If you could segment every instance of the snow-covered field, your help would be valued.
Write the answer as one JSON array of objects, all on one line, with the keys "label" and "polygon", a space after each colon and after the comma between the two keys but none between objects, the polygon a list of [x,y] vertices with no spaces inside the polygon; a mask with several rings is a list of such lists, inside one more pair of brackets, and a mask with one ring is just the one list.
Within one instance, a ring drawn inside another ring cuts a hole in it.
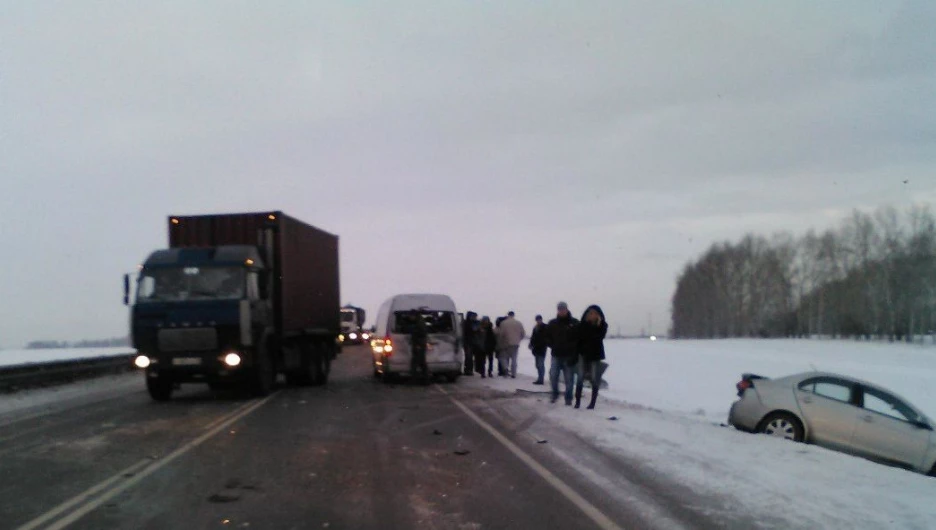
[{"label": "snow-covered field", "polygon": [[64,348],[46,349],[0,350],[0,366],[10,366],[76,359],[126,355],[135,352],[131,347],[108,347],[106,348]]},{"label": "snow-covered field", "polygon": [[[767,340],[739,339],[701,341],[689,340],[662,340],[654,342],[647,340],[608,340],[606,345],[609,368],[604,377],[610,386],[606,397],[664,410],[684,412],[717,421],[725,421],[731,403],[736,399],[736,384],[745,371],[774,378],[815,369],[840,373],[872,382],[896,392],[916,405],[936,420],[936,346],[877,343],[834,340]],[[531,375],[536,373],[532,356],[524,346],[521,350],[520,372]]]},{"label": "snow-covered field", "polygon": [[[574,429],[622,457],[640,461],[653,470],[694,489],[720,494],[741,512],[763,515],[764,527],[823,528],[936,528],[936,479],[819,448],[740,432],[720,425],[736,395],[734,386],[742,372],[753,372],[774,378],[815,368],[869,380],[903,395],[931,416],[936,418],[936,348],[930,346],[803,340],[642,341],[606,341],[610,366],[606,376],[609,386],[596,411],[576,410],[535,397],[526,398],[530,407],[542,408],[543,420]],[[531,383],[535,368],[529,350],[522,349],[520,369],[523,375],[516,380],[494,379],[471,381],[508,391],[516,388],[543,391]]]}]

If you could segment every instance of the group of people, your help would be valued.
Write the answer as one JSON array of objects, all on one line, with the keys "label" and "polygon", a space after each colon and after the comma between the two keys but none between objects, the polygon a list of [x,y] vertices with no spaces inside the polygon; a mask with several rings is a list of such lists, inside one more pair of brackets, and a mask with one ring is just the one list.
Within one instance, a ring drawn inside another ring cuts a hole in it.
[{"label": "group of people", "polygon": [[[574,406],[580,408],[585,379],[591,383],[591,399],[587,409],[595,409],[602,375],[606,367],[604,341],[609,328],[602,310],[598,305],[590,305],[583,314],[581,320],[574,318],[565,302],[557,304],[557,316],[546,324],[538,314],[529,342],[529,347],[535,359],[538,377],[534,384],[544,385],[546,351],[551,351],[551,363],[549,373],[552,403],[558,401],[560,376],[565,386],[564,398],[567,406]],[[493,364],[496,356],[498,363],[498,376],[516,378],[519,347],[526,335],[524,327],[511,310],[506,317],[498,318],[493,325],[489,317],[484,317],[479,321],[476,312],[467,312],[463,327],[463,337],[465,352],[465,375],[473,375],[476,371],[483,377],[493,377]]]},{"label": "group of people", "polygon": [[477,313],[470,311],[466,313],[462,331],[465,354],[464,374],[470,376],[477,372],[483,377],[493,377],[494,361],[497,360],[498,376],[516,378],[520,344],[526,337],[526,332],[521,322],[516,319],[514,311],[510,311],[506,317],[498,317],[494,323],[487,315],[479,320]]}]

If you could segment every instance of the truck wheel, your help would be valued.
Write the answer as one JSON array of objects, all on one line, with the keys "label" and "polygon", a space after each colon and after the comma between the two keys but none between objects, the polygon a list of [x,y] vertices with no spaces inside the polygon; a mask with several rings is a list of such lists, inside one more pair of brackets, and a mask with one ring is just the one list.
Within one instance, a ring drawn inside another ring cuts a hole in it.
[{"label": "truck wheel", "polygon": [[263,397],[268,395],[273,390],[276,374],[272,360],[268,354],[268,350],[262,342],[256,352],[256,362],[251,375],[250,387],[251,394],[257,397]]},{"label": "truck wheel", "polygon": [[320,353],[318,363],[318,368],[314,383],[317,385],[326,385],[330,375],[331,361],[331,357],[330,353],[327,349],[327,347],[324,347],[319,350]]},{"label": "truck wheel", "polygon": [[147,376],[146,381],[147,389],[151,397],[155,401],[163,402],[170,401],[174,386],[172,381],[165,377],[151,378]]}]

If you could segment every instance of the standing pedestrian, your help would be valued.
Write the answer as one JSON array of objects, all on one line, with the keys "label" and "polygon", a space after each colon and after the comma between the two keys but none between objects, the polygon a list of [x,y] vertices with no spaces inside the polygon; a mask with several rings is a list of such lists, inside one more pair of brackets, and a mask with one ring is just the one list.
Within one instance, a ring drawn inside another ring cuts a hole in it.
[{"label": "standing pedestrian", "polygon": [[546,336],[546,326],[541,315],[536,315],[535,320],[536,323],[532,331],[529,343],[529,349],[531,350],[535,360],[538,377],[533,385],[543,385],[545,372],[545,358],[547,350]]},{"label": "standing pedestrian", "polygon": [[463,323],[462,338],[464,342],[465,361],[464,362],[464,375],[469,376],[473,376],[475,354],[479,351],[480,331],[480,327],[476,313],[469,310]]},{"label": "standing pedestrian", "polygon": [[584,379],[589,378],[591,386],[591,401],[586,409],[594,409],[598,395],[604,366],[602,362],[605,358],[605,350],[603,342],[608,330],[608,326],[602,309],[597,305],[591,305],[586,310],[579,325],[578,348],[580,359],[577,383],[575,393],[575,408],[580,408]]},{"label": "standing pedestrian", "polygon": [[557,317],[550,321],[546,329],[546,341],[551,351],[550,381],[551,385],[551,402],[555,403],[558,399],[559,377],[562,373],[565,386],[565,402],[568,407],[572,405],[574,377],[573,371],[578,357],[577,347],[579,322],[571,314],[565,302],[560,302],[557,306]]},{"label": "standing pedestrian", "polygon": [[526,336],[525,330],[521,322],[515,318],[515,312],[509,311],[507,317],[501,324],[501,333],[504,338],[504,346],[505,348],[503,356],[504,364],[504,370],[509,372],[510,378],[516,378],[519,346],[522,341]]},{"label": "standing pedestrian", "polygon": [[[487,361],[487,377],[493,377],[493,372],[494,358],[497,346],[497,337],[492,323],[489,317],[484,316],[481,322],[483,345],[483,349],[484,357]],[[482,377],[484,377],[484,365],[482,359],[481,369]]]},{"label": "standing pedestrian", "polygon": [[411,376],[416,380],[418,372],[420,380],[424,384],[428,384],[430,379],[426,356],[428,345],[428,329],[423,314],[418,310],[413,310],[410,314],[412,331],[411,336]]},{"label": "standing pedestrian", "polygon": [[504,352],[506,348],[505,341],[505,337],[503,336],[501,326],[506,317],[497,317],[495,324],[495,352],[498,368],[498,377],[505,377],[506,375],[505,365],[503,359]]}]

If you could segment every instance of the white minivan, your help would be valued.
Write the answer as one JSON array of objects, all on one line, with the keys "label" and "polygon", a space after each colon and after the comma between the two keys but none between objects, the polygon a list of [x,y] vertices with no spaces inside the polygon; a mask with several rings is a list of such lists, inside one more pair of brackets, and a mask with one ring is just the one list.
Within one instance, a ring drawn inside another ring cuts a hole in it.
[{"label": "white minivan", "polygon": [[410,375],[412,357],[411,342],[413,310],[417,311],[424,320],[428,329],[427,364],[431,375],[441,375],[454,382],[462,373],[464,357],[460,343],[460,328],[455,303],[449,296],[437,294],[400,294],[389,299],[379,308],[376,324],[376,331],[372,341],[374,375],[389,380],[395,375]]}]

